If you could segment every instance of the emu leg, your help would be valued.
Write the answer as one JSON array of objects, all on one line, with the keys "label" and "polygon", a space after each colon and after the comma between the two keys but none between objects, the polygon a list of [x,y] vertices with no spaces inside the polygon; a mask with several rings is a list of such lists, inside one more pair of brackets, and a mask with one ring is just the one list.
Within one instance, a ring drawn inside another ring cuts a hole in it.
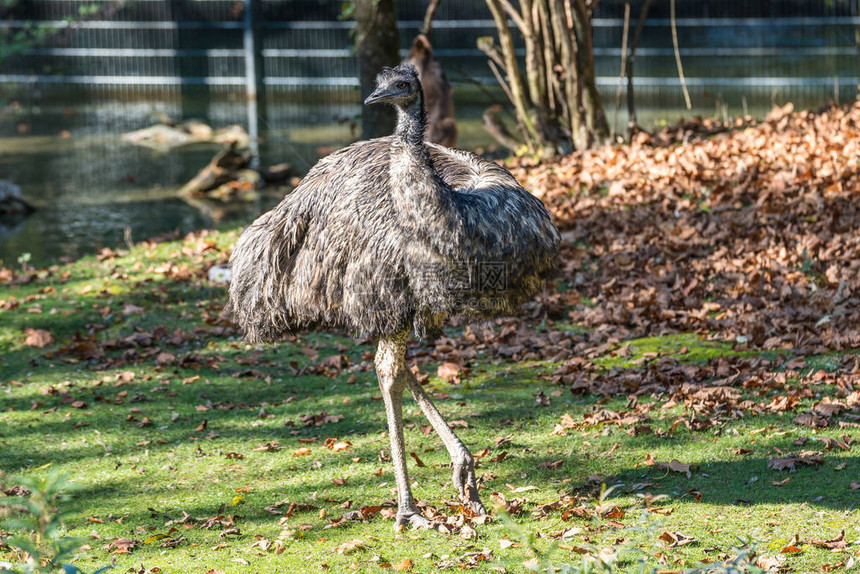
[{"label": "emu leg", "polygon": [[385,405],[391,448],[391,455],[393,463],[398,495],[398,510],[395,527],[410,524],[416,528],[432,528],[432,523],[419,512],[415,505],[409,484],[406,464],[403,431],[402,406],[403,391],[406,387],[408,370],[405,365],[406,333],[379,340],[375,361],[377,374]]},{"label": "emu leg", "polygon": [[471,453],[451,429],[426,392],[417,381],[412,372],[408,370],[407,385],[414,398],[438,435],[442,440],[452,460],[453,476],[453,484],[458,489],[460,501],[474,512],[480,515],[486,514],[486,510],[479,497],[474,467],[474,459]]}]

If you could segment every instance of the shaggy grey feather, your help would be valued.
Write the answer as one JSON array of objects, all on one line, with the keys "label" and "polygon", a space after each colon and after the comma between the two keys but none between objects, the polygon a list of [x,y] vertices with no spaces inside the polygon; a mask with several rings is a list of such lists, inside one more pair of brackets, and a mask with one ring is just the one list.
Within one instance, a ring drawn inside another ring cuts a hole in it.
[{"label": "shaggy grey feather", "polygon": [[400,108],[396,135],[356,143],[319,161],[290,195],[248,227],[237,241],[231,258],[232,274],[227,312],[232,313],[250,342],[277,340],[283,333],[309,328],[338,328],[378,338],[413,329],[418,337],[433,336],[449,314],[484,318],[510,313],[521,303],[533,296],[556,267],[559,234],[543,204],[522,188],[505,168],[472,154],[423,142],[423,104],[416,114]]}]

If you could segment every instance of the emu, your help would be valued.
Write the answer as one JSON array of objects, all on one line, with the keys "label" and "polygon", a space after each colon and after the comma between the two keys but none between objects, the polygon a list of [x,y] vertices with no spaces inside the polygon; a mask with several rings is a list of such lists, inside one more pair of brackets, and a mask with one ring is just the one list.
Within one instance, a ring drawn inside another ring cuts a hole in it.
[{"label": "emu", "polygon": [[413,65],[382,69],[375,90],[364,102],[394,104],[399,118],[393,136],[358,142],[319,161],[291,194],[272,210],[256,219],[240,236],[231,255],[232,277],[225,313],[232,314],[250,342],[276,341],[284,334],[310,328],[346,329],[378,340],[375,367],[385,406],[398,496],[397,527],[431,528],[433,523],[419,513],[410,490],[404,451],[402,396],[407,387],[445,446],[452,460],[453,480],[461,501],[475,513],[486,514],[477,490],[473,456],[450,428],[406,364],[406,342],[411,329],[419,338],[433,338],[450,314],[483,319],[509,313],[535,294],[556,268],[559,233],[543,203],[522,188],[506,169],[473,154],[424,142],[426,116],[419,77]]}]

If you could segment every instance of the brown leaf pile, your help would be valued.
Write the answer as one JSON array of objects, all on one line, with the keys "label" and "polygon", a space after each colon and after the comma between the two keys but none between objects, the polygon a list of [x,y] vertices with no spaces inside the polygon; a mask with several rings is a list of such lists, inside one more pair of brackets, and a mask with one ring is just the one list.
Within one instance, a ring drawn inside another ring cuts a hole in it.
[{"label": "brown leaf pile", "polygon": [[752,347],[807,352],[823,347],[836,351],[860,346],[860,244],[857,240],[860,216],[860,103],[849,107],[773,116],[773,120],[747,124],[706,139],[694,139],[681,145],[668,145],[645,133],[631,144],[573,153],[557,164],[530,166],[523,164],[513,170],[518,179],[549,206],[563,232],[562,275],[569,287],[555,303],[574,307],[569,318],[609,337],[639,337],[674,332],[699,332]]}]

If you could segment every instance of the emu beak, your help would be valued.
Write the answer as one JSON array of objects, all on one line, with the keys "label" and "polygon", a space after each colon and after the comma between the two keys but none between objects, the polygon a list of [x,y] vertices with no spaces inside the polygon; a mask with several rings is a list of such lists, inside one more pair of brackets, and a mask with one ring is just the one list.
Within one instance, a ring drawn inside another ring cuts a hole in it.
[{"label": "emu beak", "polygon": [[381,88],[378,88],[368,96],[364,102],[365,105],[369,105],[380,101],[384,99],[388,95],[385,90]]}]

